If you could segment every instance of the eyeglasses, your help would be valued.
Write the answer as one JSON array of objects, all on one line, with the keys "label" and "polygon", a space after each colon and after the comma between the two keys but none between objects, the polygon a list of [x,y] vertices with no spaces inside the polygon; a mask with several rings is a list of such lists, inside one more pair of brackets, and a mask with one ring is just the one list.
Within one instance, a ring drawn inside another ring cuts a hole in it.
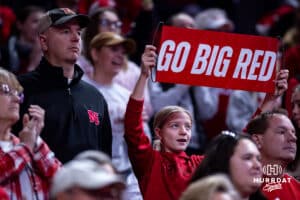
[{"label": "eyeglasses", "polygon": [[0,84],[0,94],[2,94],[8,96],[16,96],[20,99],[20,103],[22,103],[24,98],[24,96],[23,92],[20,92],[16,90],[11,88],[6,84]]},{"label": "eyeglasses", "polygon": [[122,26],[122,22],[120,21],[111,21],[107,19],[101,19],[99,22],[100,25],[102,26],[109,27],[114,29],[118,29],[116,28],[120,29]]}]

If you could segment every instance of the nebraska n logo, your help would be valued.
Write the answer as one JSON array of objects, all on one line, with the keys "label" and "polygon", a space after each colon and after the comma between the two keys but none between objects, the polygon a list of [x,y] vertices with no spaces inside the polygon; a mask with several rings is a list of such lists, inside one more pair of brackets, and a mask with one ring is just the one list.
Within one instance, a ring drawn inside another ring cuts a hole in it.
[{"label": "nebraska n logo", "polygon": [[99,122],[98,113],[91,110],[87,110],[90,122],[91,123],[96,123],[94,124],[98,126],[99,124]]}]

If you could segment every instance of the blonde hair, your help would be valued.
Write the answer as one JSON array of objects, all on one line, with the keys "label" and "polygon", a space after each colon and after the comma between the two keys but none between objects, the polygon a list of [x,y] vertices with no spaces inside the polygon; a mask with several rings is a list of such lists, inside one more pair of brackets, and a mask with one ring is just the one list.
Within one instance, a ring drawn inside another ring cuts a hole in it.
[{"label": "blonde hair", "polygon": [[236,200],[240,199],[240,197],[238,193],[235,189],[228,176],[224,174],[218,174],[214,175],[208,176],[197,181],[189,185],[188,187],[183,193],[180,199],[181,200],[210,200],[213,196],[215,194],[219,192],[223,193],[227,193],[231,198],[232,200]]},{"label": "blonde hair", "polygon": [[154,128],[162,128],[171,116],[175,113],[181,112],[184,113],[186,113],[190,118],[192,124],[192,117],[189,111],[188,111],[182,107],[178,106],[167,106],[163,108],[155,115],[153,125]]},{"label": "blonde hair", "polygon": [[[186,113],[189,117],[192,124],[192,117],[189,111],[179,106],[167,106],[163,108],[158,112],[157,112],[154,118],[153,125],[154,129],[157,128],[162,128],[171,116],[175,113]],[[162,146],[160,139],[156,138],[155,139],[153,142],[153,149],[161,152]]]},{"label": "blonde hair", "polygon": [[0,84],[6,84],[8,85],[19,92],[22,92],[23,91],[23,87],[20,84],[15,75],[11,72],[8,72],[10,71],[3,69],[5,68],[0,67]]}]

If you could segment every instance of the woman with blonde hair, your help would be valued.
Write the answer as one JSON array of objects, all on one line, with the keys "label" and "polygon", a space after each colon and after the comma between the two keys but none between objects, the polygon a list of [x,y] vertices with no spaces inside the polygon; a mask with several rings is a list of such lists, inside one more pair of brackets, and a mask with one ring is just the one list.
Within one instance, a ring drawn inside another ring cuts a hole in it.
[{"label": "woman with blonde hair", "polygon": [[212,175],[202,179],[198,180],[190,185],[185,191],[181,197],[180,200],[214,200],[218,199],[227,200],[236,200],[240,199],[239,195],[232,184],[230,180],[227,175],[221,174],[215,174],[217,175]]},{"label": "woman with blonde hair", "polygon": [[55,158],[53,153],[45,142],[39,136],[44,126],[44,119],[45,111],[37,105],[30,105],[27,113],[23,117],[23,128],[18,134],[17,138],[11,131],[12,127],[20,118],[19,112],[20,104],[23,98],[23,89],[17,80],[14,74],[0,67],[0,152],[0,186],[4,188],[11,200],[24,199],[30,199],[34,200],[41,199],[48,199],[48,195],[51,179],[60,167],[60,162]]}]

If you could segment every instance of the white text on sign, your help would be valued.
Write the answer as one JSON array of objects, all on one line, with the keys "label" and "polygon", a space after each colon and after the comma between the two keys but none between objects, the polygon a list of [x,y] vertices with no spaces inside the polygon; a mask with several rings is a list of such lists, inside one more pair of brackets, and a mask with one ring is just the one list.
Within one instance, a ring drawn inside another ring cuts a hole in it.
[{"label": "white text on sign", "polygon": [[175,73],[182,72],[186,66],[186,64],[189,59],[193,59],[193,64],[190,73],[197,75],[204,75],[218,77],[226,77],[233,53],[234,54],[238,53],[238,58],[231,78],[264,81],[270,81],[276,62],[276,52],[272,51],[258,50],[253,50],[246,48],[241,48],[238,52],[234,52],[231,46],[224,46],[203,44],[199,44],[194,58],[190,58],[191,43],[184,41],[182,41],[177,44],[172,40],[166,40],[162,43],[158,58],[157,71],[171,71]]}]

